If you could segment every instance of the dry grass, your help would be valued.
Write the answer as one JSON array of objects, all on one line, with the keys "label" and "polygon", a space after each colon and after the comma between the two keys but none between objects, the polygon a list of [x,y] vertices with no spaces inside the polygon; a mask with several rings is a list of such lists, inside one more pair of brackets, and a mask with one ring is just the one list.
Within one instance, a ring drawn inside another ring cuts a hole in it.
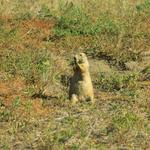
[{"label": "dry grass", "polygon": [[[150,73],[149,69],[150,61],[149,51],[150,45],[150,18],[150,2],[147,0],[128,0],[124,1],[112,0],[101,1],[103,0],[82,1],[76,0],[72,2],[40,0],[34,1],[6,0],[8,1],[1,0],[0,3],[0,68],[0,149],[15,149],[20,150],[26,149],[47,150],[52,149],[56,150],[65,149],[98,149],[102,150],[109,149],[115,150],[128,149],[149,149],[150,133]],[[74,106],[71,105],[68,99],[68,82],[72,73],[71,64],[72,55],[77,52],[84,52],[88,55],[91,65],[90,69],[93,81],[95,92],[96,103],[92,105],[89,103],[80,103]]]}]

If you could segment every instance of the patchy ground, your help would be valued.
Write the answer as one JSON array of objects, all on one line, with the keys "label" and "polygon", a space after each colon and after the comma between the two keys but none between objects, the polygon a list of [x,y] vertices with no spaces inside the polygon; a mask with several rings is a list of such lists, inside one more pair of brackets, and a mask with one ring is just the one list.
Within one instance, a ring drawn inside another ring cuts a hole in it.
[{"label": "patchy ground", "polygon": [[[34,149],[38,150],[65,149],[79,150],[90,149],[99,149],[126,150],[130,149],[145,150],[149,150],[150,132],[150,59],[149,8],[149,1],[140,2],[140,0],[136,3],[132,1],[127,1],[126,3],[110,1],[97,3],[94,0],[88,3],[82,2],[83,10],[76,3],[62,3],[57,10],[54,10],[53,3],[48,4],[46,0],[44,6],[42,1],[35,2],[18,2],[14,0],[12,1],[2,2],[0,21],[0,125],[0,149],[25,150]],[[84,51],[87,55],[90,63],[90,69],[95,95],[96,103],[92,105],[88,102],[82,103],[72,106],[68,98],[68,93],[69,79],[72,74],[72,68],[71,64],[73,54]],[[122,11],[117,6],[122,6]],[[4,10],[10,10],[9,14]],[[101,8],[99,12],[96,8]]]}]

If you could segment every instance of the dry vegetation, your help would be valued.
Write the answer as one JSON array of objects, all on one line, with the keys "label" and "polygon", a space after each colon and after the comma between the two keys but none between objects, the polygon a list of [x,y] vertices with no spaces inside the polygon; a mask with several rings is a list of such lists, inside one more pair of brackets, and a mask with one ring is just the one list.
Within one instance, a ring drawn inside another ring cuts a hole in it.
[{"label": "dry vegetation", "polygon": [[[75,150],[94,149],[103,150],[107,149],[116,150],[146,150],[150,149],[150,49],[150,0],[127,0],[123,1],[119,0],[81,0],[76,0],[72,2],[63,0],[34,0],[0,0],[0,101],[0,149],[5,150],[26,150],[30,149],[41,150],[52,150],[68,149]],[[90,61],[91,71],[95,92],[96,103],[92,105],[89,103],[80,103],[71,107],[68,97],[68,82],[69,78],[72,73],[71,66],[71,59],[73,54],[78,52],[86,52]]]}]

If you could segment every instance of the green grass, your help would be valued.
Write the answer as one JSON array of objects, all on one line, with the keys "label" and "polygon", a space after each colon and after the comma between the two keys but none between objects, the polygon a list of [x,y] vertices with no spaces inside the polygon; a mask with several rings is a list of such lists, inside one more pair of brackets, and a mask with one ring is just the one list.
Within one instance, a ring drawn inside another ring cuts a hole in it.
[{"label": "green grass", "polygon": [[126,72],[120,73],[116,72],[108,73],[100,72],[98,76],[98,78],[95,84],[98,86],[95,86],[99,89],[103,90],[104,91],[110,91],[110,92],[114,91],[119,92],[126,95],[134,97],[134,96],[138,95],[138,91],[137,93],[138,88],[137,83],[139,76],[137,73],[124,73]]},{"label": "green grass", "polygon": [[58,18],[56,26],[54,29],[55,35],[58,36],[77,35],[95,35],[105,33],[112,34],[114,35],[119,34],[119,25],[114,22],[107,14],[101,14],[101,16],[96,18],[96,20],[94,21],[92,20],[92,16],[91,16],[82,9],[77,7],[72,4],[71,6],[70,2],[62,12],[62,15],[59,17]]},{"label": "green grass", "polygon": [[2,65],[1,69],[10,74],[14,76],[17,75],[19,75],[25,78],[26,81],[30,83],[34,83],[40,80],[44,82],[46,82],[50,73],[52,69],[52,63],[53,63],[50,55],[48,51],[47,53],[47,50],[36,50],[36,49],[32,51],[20,52],[22,53],[9,51],[2,57]]}]

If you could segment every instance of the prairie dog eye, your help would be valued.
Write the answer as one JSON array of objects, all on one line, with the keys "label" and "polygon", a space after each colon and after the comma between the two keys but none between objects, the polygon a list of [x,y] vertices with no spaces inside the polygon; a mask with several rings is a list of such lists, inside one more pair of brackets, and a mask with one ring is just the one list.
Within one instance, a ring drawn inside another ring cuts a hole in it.
[{"label": "prairie dog eye", "polygon": [[80,53],[80,56],[83,57],[86,55],[84,53]]}]

